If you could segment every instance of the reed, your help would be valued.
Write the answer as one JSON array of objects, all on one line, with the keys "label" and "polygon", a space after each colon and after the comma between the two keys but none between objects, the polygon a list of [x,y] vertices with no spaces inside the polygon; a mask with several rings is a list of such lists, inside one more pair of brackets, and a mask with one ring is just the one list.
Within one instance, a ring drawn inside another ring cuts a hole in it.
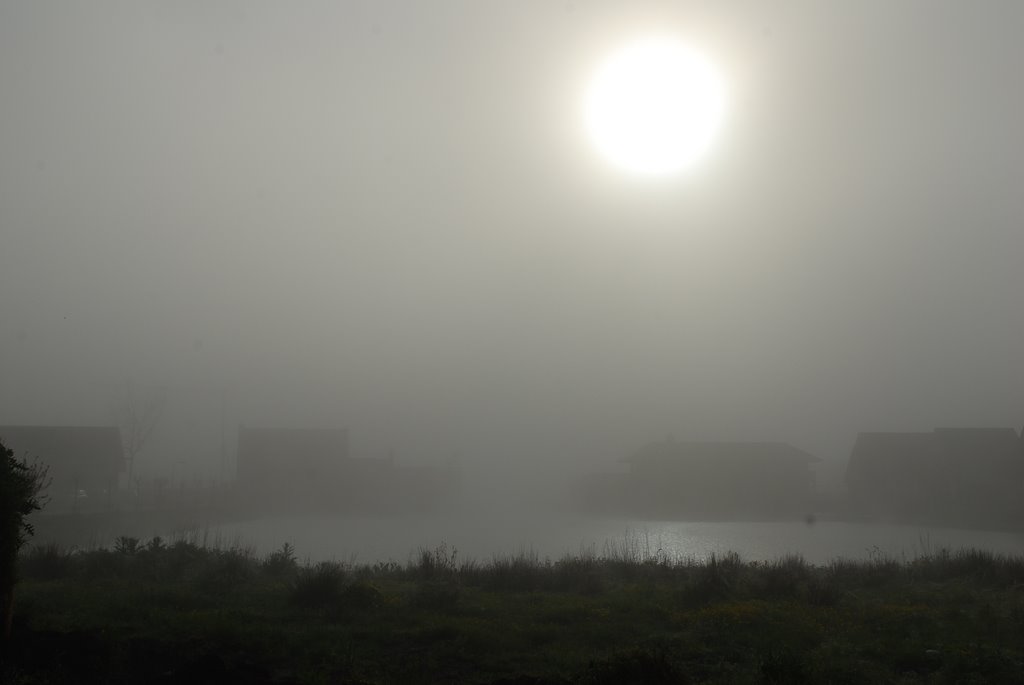
[{"label": "reed", "polygon": [[262,556],[240,542],[192,533],[167,540],[122,539],[108,549],[72,550],[50,545],[29,548],[21,557],[22,599],[14,630],[17,647],[0,677],[23,683],[86,681],[141,682],[239,678],[252,682],[524,682],[547,683],[692,682],[1017,682],[1024,665],[1024,559],[973,550],[933,550],[909,560],[880,556],[815,565],[794,554],[771,561],[748,561],[728,552],[703,559],[664,555],[649,539],[623,539],[600,549],[587,547],[553,560],[526,548],[484,560],[464,559],[447,544],[418,550],[405,562],[301,561],[291,544]]}]

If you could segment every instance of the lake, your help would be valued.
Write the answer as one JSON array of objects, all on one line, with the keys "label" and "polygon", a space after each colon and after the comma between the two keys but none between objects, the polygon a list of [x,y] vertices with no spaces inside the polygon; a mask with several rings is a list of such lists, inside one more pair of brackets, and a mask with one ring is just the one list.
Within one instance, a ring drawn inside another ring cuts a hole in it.
[{"label": "lake", "polygon": [[212,526],[208,531],[208,541],[223,545],[241,544],[254,547],[260,554],[272,551],[287,542],[294,546],[299,559],[314,561],[325,560],[365,563],[387,560],[406,561],[421,548],[434,548],[443,543],[458,550],[458,558],[485,561],[497,555],[528,551],[554,559],[583,550],[600,554],[628,550],[652,554],[660,550],[672,557],[701,559],[733,550],[746,560],[771,560],[790,553],[798,553],[811,563],[822,564],[836,558],[867,559],[884,556],[908,560],[943,549],[975,548],[1012,555],[1024,555],[1024,532],[998,532],[916,526],[834,522],[698,522],[654,521],[560,515],[476,513],[462,516],[442,515],[415,517],[278,517]]}]

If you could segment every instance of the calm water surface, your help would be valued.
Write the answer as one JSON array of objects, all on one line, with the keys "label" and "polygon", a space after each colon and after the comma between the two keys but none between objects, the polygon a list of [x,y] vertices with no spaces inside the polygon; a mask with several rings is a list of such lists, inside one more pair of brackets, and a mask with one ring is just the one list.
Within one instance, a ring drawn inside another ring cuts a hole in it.
[{"label": "calm water surface", "polygon": [[280,517],[216,526],[208,532],[220,545],[239,543],[253,546],[262,554],[278,548],[286,541],[294,546],[299,557],[313,561],[332,559],[361,563],[385,560],[407,561],[419,548],[434,548],[443,543],[458,550],[458,558],[483,560],[523,550],[554,559],[584,550],[610,554],[627,550],[652,554],[660,550],[674,557],[701,558],[734,550],[747,560],[770,560],[789,553],[800,553],[811,563],[825,563],[836,558],[866,559],[882,556],[909,559],[943,549],[976,548],[1013,555],[1024,555],[1024,533],[832,522],[674,522],[564,516],[546,517],[526,515],[475,514],[471,516],[437,516],[413,518],[387,518]]}]

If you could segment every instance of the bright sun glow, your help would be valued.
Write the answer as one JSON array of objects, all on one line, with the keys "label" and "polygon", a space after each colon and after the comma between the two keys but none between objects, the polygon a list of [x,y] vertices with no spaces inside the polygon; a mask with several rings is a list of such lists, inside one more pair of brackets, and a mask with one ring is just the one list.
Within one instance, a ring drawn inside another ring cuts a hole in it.
[{"label": "bright sun glow", "polygon": [[615,164],[633,172],[647,174],[665,174],[683,170],[691,166],[708,148],[719,126],[724,109],[724,90],[721,80],[712,65],[700,55],[678,41],[658,38],[640,41],[627,46],[615,54],[598,69],[586,94],[585,115],[587,131],[601,153]]}]

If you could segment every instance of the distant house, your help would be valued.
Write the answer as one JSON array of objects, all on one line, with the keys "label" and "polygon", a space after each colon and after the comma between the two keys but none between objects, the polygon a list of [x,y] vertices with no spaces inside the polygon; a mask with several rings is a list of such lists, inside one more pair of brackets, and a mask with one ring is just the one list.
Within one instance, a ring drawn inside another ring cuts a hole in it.
[{"label": "distant house", "polygon": [[397,511],[416,512],[435,507],[451,497],[455,480],[453,470],[430,467],[396,467],[393,457],[351,457],[348,433],[345,429],[253,428],[241,427],[238,434],[237,491],[241,504],[251,510],[274,512],[344,512]]},{"label": "distant house", "polygon": [[854,511],[872,518],[899,519],[914,518],[914,513],[927,514],[931,502],[946,499],[941,493],[946,486],[946,474],[937,470],[936,447],[933,433],[895,432],[864,432],[857,436],[847,467],[846,481],[849,500]]},{"label": "distant house", "polygon": [[1022,513],[1021,504],[1024,499],[1024,442],[1013,428],[938,428],[931,432],[909,433],[861,433],[857,438],[848,464],[846,479],[850,503],[854,513],[873,518],[907,521],[963,524],[1019,521]]},{"label": "distant house", "polygon": [[108,508],[118,487],[119,475],[126,470],[120,430],[112,426],[0,426],[0,440],[19,457],[30,461],[37,459],[48,467],[51,482],[46,494],[50,497],[47,511]]},{"label": "distant house", "polygon": [[789,444],[774,442],[696,442],[670,440],[648,445],[622,460],[629,468],[628,474],[604,474],[588,477],[583,486],[590,504],[646,516],[729,518],[757,517],[764,518],[805,514],[809,511],[814,477],[811,465],[821,460]]},{"label": "distant house", "polygon": [[254,428],[240,427],[238,434],[237,469],[237,483],[240,494],[247,500],[269,507],[290,506],[303,501],[312,504],[321,504],[337,496],[344,481],[350,458],[348,432],[344,429]]}]

